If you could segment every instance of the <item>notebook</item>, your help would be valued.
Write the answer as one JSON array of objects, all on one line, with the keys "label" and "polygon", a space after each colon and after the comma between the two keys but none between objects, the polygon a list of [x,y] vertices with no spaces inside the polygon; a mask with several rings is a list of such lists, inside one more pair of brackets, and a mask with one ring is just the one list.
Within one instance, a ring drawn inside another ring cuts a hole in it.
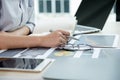
[{"label": "notebook", "polygon": [[120,72],[120,68],[119,70],[120,64],[120,56],[119,52],[120,54],[120,49],[112,49],[108,48],[110,49],[103,49],[100,53],[99,58],[95,59],[91,57],[93,56],[88,56],[87,58],[83,57],[79,58],[64,58],[56,60],[43,74],[43,78],[46,80],[120,80],[120,75],[119,77]]},{"label": "notebook", "polygon": [[112,8],[114,3],[114,1],[112,2],[113,1],[108,1],[110,2],[109,4],[107,0],[106,1],[104,0],[97,0],[97,3],[96,0],[91,0],[93,1],[89,0],[83,0],[80,5],[77,11],[76,11],[75,15],[77,22],[76,26],[74,30],[74,35],[84,34],[85,33],[89,33],[98,32],[102,30],[104,26],[105,22],[106,22]]}]

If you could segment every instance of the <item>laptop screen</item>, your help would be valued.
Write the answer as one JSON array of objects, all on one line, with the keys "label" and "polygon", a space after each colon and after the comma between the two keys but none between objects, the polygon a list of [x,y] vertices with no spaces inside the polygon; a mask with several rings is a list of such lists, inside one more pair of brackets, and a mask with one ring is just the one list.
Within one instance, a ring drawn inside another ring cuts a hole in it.
[{"label": "laptop screen", "polygon": [[75,15],[75,16],[78,21],[77,25],[78,24],[81,25],[94,27],[100,29],[102,29],[103,28],[105,23],[107,19],[114,4],[115,0],[83,0],[80,5]]}]

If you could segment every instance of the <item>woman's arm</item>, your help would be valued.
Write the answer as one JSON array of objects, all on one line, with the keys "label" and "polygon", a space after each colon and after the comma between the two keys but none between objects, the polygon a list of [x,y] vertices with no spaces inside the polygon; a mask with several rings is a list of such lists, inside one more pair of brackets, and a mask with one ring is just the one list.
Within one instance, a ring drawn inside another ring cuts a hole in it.
[{"label": "woman's arm", "polygon": [[23,27],[18,29],[11,32],[6,32],[6,34],[11,35],[15,35],[24,36],[29,34],[30,32],[29,28],[27,26],[23,26]]},{"label": "woman's arm", "polygon": [[6,35],[4,35],[0,34],[0,49],[7,49],[20,48],[25,48],[32,47],[36,47],[38,43],[36,42],[39,42],[38,39],[39,41],[38,37],[34,36],[23,36],[9,35],[4,34]]},{"label": "woman's arm", "polygon": [[25,26],[23,26],[23,27],[16,30],[10,32],[0,31],[0,34],[5,35],[12,35],[21,36],[25,36],[29,34],[30,32],[29,28]]},{"label": "woman's arm", "polygon": [[67,38],[68,40],[67,36],[69,36],[69,32],[64,31],[60,30],[56,31],[55,31],[50,34],[43,36],[25,36],[11,35],[7,35],[1,32],[0,35],[0,49],[9,49],[18,48],[22,48],[37,47],[55,47],[66,44],[67,42]]}]

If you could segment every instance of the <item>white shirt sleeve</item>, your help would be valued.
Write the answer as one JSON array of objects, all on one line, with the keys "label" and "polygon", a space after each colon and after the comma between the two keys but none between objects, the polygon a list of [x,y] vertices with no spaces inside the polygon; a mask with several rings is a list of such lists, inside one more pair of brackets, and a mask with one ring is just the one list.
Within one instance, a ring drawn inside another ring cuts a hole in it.
[{"label": "white shirt sleeve", "polygon": [[26,21],[26,26],[29,27],[31,33],[32,32],[33,32],[35,25],[35,20],[34,7],[34,1],[33,0],[29,0],[28,4],[28,8],[29,18],[27,22]]},{"label": "white shirt sleeve", "polygon": [[0,31],[13,31],[20,28],[24,26],[26,26],[30,29],[30,33],[32,32],[35,26],[34,13],[34,0],[1,0],[2,7],[0,11],[1,15],[0,20]]}]

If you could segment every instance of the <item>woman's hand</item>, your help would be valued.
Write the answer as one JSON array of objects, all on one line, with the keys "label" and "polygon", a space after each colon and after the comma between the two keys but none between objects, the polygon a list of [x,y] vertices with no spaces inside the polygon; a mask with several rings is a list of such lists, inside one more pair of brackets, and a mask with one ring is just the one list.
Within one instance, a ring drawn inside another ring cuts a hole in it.
[{"label": "woman's hand", "polygon": [[68,36],[71,34],[69,32],[61,30],[56,30],[58,31],[53,31],[53,32],[45,36],[40,37],[40,43],[41,41],[40,46],[47,47],[54,47],[63,46],[67,43],[68,39]]}]

